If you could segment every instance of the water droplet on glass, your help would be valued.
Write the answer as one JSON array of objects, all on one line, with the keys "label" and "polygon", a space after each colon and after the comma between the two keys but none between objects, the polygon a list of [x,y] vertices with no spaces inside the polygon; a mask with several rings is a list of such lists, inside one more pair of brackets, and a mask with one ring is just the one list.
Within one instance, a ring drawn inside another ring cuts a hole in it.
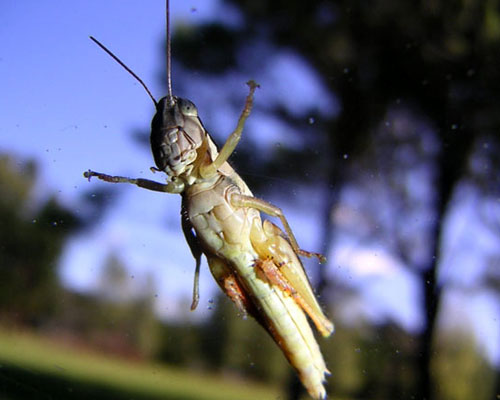
[{"label": "water droplet on glass", "polygon": [[37,219],[33,219],[32,222],[33,223],[37,223],[38,222]]},{"label": "water droplet on glass", "polygon": [[348,159],[349,157],[349,155],[348,154],[344,154],[343,157],[343,159]]},{"label": "water droplet on glass", "polygon": [[452,124],[451,127],[452,130],[456,130],[458,127],[458,125],[456,124]]},{"label": "water droplet on glass", "polygon": [[308,123],[311,125],[313,125],[315,123],[315,119],[313,117],[309,117],[308,119]]}]

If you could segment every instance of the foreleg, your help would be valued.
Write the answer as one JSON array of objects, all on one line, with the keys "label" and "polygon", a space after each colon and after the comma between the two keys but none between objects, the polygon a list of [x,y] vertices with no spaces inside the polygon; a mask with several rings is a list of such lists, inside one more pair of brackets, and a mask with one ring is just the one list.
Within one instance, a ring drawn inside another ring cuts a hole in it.
[{"label": "foreleg", "polygon": [[119,176],[113,176],[89,170],[84,173],[84,177],[90,180],[92,177],[96,177],[101,180],[111,183],[129,183],[150,190],[159,192],[176,193],[181,193],[184,189],[184,184],[179,181],[172,181],[166,184],[164,184],[154,181],[146,179],[136,178],[131,178]]},{"label": "foreleg", "polygon": [[235,149],[241,138],[242,133],[246,120],[250,114],[253,103],[253,97],[255,90],[260,86],[251,79],[247,84],[250,88],[249,94],[247,96],[244,108],[239,118],[237,126],[235,130],[230,135],[223,146],[216,159],[211,163],[200,168],[200,174],[206,178],[214,175],[224,162],[226,162]]}]

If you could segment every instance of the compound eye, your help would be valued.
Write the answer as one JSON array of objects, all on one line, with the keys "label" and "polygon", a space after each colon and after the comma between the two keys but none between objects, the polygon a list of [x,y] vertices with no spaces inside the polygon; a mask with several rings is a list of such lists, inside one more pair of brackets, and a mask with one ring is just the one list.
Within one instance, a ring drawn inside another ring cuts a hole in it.
[{"label": "compound eye", "polygon": [[196,106],[190,100],[184,99],[178,99],[179,101],[179,108],[182,114],[186,116],[196,117],[198,116],[198,112]]}]

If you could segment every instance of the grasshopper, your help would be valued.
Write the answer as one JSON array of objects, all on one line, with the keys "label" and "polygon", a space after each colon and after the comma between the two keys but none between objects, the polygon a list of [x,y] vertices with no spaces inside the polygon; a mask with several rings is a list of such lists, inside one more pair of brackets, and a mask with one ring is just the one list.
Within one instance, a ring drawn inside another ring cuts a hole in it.
[{"label": "grasshopper", "polygon": [[[92,37],[92,39],[140,82],[154,102],[156,111],[152,121],[150,141],[155,164],[152,170],[167,173],[166,183],[111,175],[89,170],[83,174],[89,181],[93,177],[112,183],[129,183],[152,191],[181,194],[182,198],[181,213],[181,224],[183,232],[196,263],[193,293],[192,311],[199,302],[199,273],[202,254],[206,257],[211,272],[221,289],[234,303],[241,314],[251,314],[273,338],[297,373],[304,386],[314,399],[323,399],[327,396],[324,386],[325,376],[329,373],[306,316],[310,318],[320,333],[326,337],[335,329],[319,306],[304,269],[298,256],[317,257],[321,263],[325,261],[323,255],[300,249],[286,218],[280,208],[254,196],[246,184],[227,161],[239,142],[245,123],[252,109],[254,93],[259,86],[253,81],[248,81],[249,91],[236,127],[219,151],[200,120],[196,106],[189,100],[174,96],[172,92],[169,7],[167,0],[167,72],[168,94],[157,102],[142,80],[102,44]],[[286,233],[270,221],[261,219],[261,212],[280,219]]]}]

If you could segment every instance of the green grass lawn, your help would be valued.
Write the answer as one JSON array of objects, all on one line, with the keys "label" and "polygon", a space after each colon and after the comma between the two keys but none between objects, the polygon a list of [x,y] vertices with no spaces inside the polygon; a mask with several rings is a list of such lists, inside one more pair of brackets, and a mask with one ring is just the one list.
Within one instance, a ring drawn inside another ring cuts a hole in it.
[{"label": "green grass lawn", "polygon": [[245,381],[237,381],[218,376],[209,376],[168,367],[158,364],[134,362],[91,353],[69,347],[31,334],[16,332],[8,332],[0,330],[0,400],[29,399],[63,399],[154,400],[161,399],[190,400],[279,399],[279,391],[265,386]]}]

